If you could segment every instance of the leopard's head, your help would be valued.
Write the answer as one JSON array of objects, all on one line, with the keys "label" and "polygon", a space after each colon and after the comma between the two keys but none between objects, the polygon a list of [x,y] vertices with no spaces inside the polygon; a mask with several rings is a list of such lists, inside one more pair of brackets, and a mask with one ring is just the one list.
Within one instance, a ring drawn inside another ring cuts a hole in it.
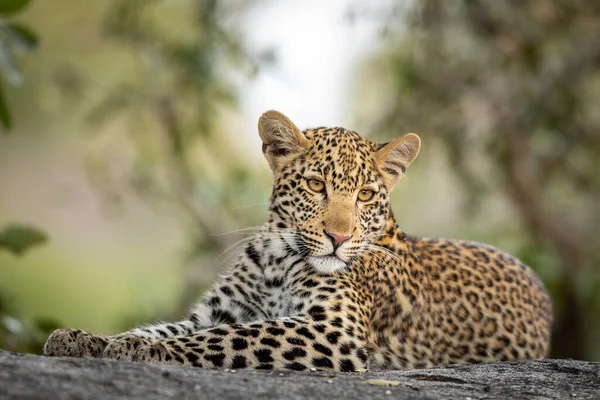
[{"label": "leopard's head", "polygon": [[382,235],[387,222],[391,218],[390,193],[419,152],[421,139],[412,132],[384,145],[374,144],[354,132],[339,128],[320,128],[301,131],[284,115],[276,111],[268,111],[261,116],[258,124],[260,136],[263,142],[263,152],[274,174],[274,184],[270,202],[270,223],[272,229],[281,232],[281,236],[295,251],[300,252],[319,273],[330,273],[346,267],[353,258],[368,250],[370,245]]}]

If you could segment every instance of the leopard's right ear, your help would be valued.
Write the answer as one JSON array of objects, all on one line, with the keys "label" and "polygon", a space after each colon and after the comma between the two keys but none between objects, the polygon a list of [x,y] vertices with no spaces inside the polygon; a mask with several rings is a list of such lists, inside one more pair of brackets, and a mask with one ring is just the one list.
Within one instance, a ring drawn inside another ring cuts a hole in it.
[{"label": "leopard's right ear", "polygon": [[271,168],[274,172],[279,171],[281,167],[309,148],[310,142],[300,130],[293,124],[291,120],[281,113],[273,109],[262,114],[258,122],[258,130],[263,143],[262,150]]}]

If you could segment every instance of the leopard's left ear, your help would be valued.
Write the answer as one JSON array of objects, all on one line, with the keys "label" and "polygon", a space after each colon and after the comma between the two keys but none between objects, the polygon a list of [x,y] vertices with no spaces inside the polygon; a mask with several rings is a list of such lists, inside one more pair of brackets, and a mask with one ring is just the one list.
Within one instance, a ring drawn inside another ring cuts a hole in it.
[{"label": "leopard's left ear", "polygon": [[283,114],[273,109],[262,114],[258,122],[258,130],[263,143],[263,152],[271,168],[274,172],[278,171],[282,166],[310,147],[310,143],[300,129],[295,126],[292,121]]},{"label": "leopard's left ear", "polygon": [[409,133],[387,144],[376,153],[376,162],[384,180],[385,185],[391,191],[404,174],[409,165],[414,161],[418,154],[420,149],[421,143],[420,137],[413,133]]}]

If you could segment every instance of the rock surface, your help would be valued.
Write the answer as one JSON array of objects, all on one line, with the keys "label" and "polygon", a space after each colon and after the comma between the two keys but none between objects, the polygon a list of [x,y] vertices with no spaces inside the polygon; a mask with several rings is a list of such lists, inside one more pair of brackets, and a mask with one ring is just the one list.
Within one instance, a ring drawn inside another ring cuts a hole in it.
[{"label": "rock surface", "polygon": [[0,398],[21,399],[197,399],[236,399],[240,398],[283,399],[383,399],[395,398],[412,399],[519,399],[523,398],[546,399],[600,399],[600,363],[566,360],[540,360],[455,366],[425,370],[372,372],[360,373],[225,371],[207,370],[95,359],[51,358],[0,351]]}]

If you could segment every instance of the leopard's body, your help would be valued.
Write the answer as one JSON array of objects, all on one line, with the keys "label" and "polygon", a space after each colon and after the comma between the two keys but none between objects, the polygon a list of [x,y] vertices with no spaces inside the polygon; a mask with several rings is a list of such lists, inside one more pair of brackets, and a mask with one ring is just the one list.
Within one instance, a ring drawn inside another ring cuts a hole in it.
[{"label": "leopard's body", "polygon": [[517,259],[493,247],[468,241],[415,238],[399,230],[389,204],[389,193],[419,152],[420,140],[412,133],[385,145],[376,145],[343,128],[299,130],[282,114],[271,111],[262,115],[259,126],[264,152],[275,175],[268,223],[250,236],[229,273],[219,280],[184,321],[146,327],[109,337],[91,335],[79,330],[59,330],[52,334],[44,347],[47,355],[93,356],[213,368],[302,369],[314,368],[348,371],[365,368],[411,369],[448,364],[544,357],[548,354],[552,316],[551,300],[537,276]]}]

